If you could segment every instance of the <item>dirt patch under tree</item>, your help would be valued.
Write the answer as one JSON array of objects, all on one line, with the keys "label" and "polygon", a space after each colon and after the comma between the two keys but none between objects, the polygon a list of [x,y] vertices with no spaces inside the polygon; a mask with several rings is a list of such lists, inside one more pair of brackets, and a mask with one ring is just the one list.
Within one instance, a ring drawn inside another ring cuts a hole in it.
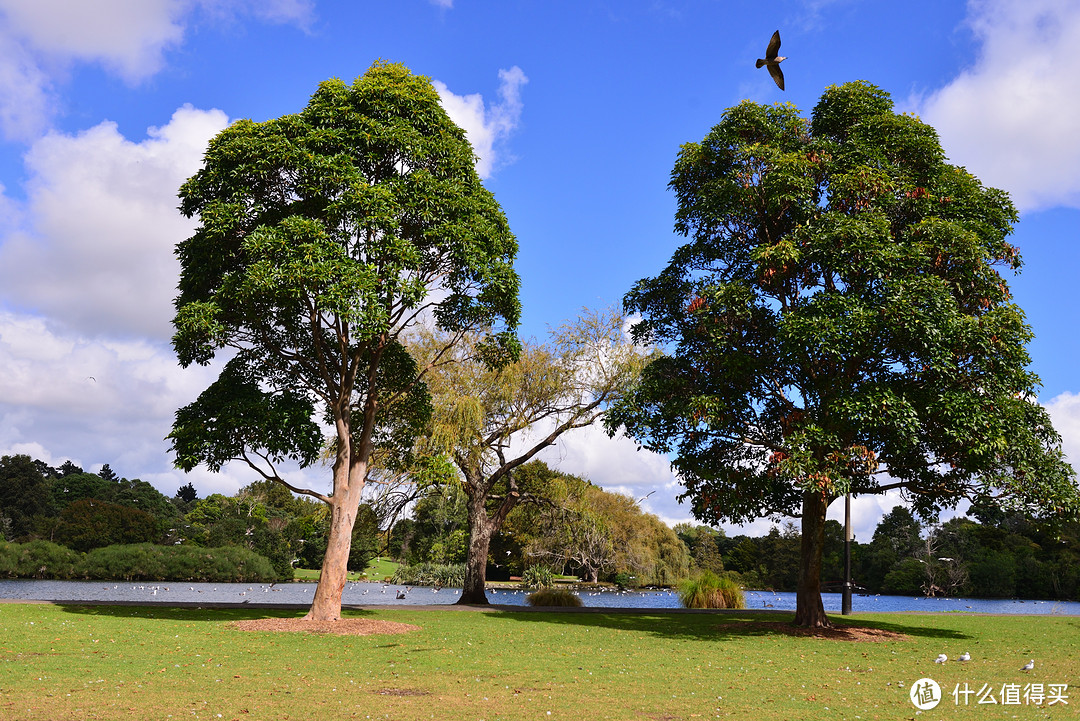
[{"label": "dirt patch under tree", "polygon": [[904,634],[877,628],[852,625],[837,625],[832,628],[806,628],[794,626],[786,622],[772,622],[757,621],[753,622],[733,622],[716,625],[715,629],[729,631],[748,631],[752,633],[774,633],[800,637],[810,637],[828,640],[858,642],[876,642],[907,641],[911,638]]},{"label": "dirt patch under tree", "polygon": [[315,621],[302,618],[265,618],[230,622],[229,626],[243,631],[302,632],[321,634],[356,635],[377,635],[405,633],[422,630],[419,626],[395,622],[362,618],[347,618],[334,621]]}]

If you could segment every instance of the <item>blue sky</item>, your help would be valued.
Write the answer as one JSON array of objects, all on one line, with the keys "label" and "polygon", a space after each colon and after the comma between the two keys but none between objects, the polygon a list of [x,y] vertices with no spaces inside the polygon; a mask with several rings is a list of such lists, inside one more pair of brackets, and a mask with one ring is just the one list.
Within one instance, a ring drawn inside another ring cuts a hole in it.
[{"label": "blue sky", "polygon": [[[1023,214],[1014,237],[1026,264],[1012,286],[1037,336],[1030,348],[1045,403],[1074,458],[1080,460],[1080,384],[1075,365],[1080,208],[1080,5],[1072,0],[917,0],[892,4],[867,0],[539,2],[255,0],[0,0],[0,370],[0,453],[23,452],[57,463],[70,458],[92,470],[107,462],[120,474],[151,481],[169,495],[190,479],[202,494],[233,491],[253,479],[240,468],[186,475],[172,469],[164,438],[176,408],[190,401],[213,378],[207,369],[179,370],[167,342],[177,268],[171,250],[194,226],[175,212],[177,187],[198,168],[205,141],[235,118],[264,120],[301,109],[321,79],[354,79],[379,58],[400,62],[434,81],[451,116],[466,129],[480,158],[478,169],[506,213],[519,241],[524,335],[538,337],[582,308],[617,304],[634,281],[659,271],[680,239],[672,233],[674,200],[665,187],[680,144],[701,139],[727,108],[743,100],[793,103],[807,115],[828,85],[864,78],[891,93],[898,109],[917,113],[939,131],[947,155],[989,184],[1009,191]],[[665,459],[634,452],[631,444],[584,432],[553,451],[553,463],[640,498],[655,489],[644,506],[670,522],[689,519]],[[777,28],[782,34],[787,91],[782,93],[754,63]],[[857,536],[867,540],[880,514],[901,499],[891,496],[856,500]]]}]

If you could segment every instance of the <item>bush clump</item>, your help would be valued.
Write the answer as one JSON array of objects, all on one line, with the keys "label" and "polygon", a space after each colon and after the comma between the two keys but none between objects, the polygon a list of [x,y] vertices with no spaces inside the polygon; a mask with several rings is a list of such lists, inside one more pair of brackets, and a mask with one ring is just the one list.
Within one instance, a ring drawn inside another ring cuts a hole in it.
[{"label": "bush clump", "polygon": [[526,602],[531,606],[581,607],[583,604],[580,598],[576,594],[566,589],[544,588],[529,594],[526,598]]},{"label": "bush clump", "polygon": [[727,577],[720,576],[710,571],[704,571],[697,577],[684,581],[680,586],[680,599],[683,606],[687,608],[710,609],[745,609],[745,596],[735,581]]},{"label": "bush clump", "polygon": [[538,565],[535,565],[525,569],[522,575],[522,583],[525,587],[537,589],[549,588],[554,586],[554,574],[550,568]]},{"label": "bush clump", "polygon": [[203,582],[266,582],[278,580],[279,576],[268,559],[248,549],[235,546],[208,548],[192,546],[158,546],[150,544],[129,544],[95,549],[86,554],[84,565],[85,577],[93,579],[198,581]]},{"label": "bush clump", "polygon": [[78,568],[82,554],[58,544],[42,540],[36,540],[24,544],[0,542],[0,576],[9,578],[68,579],[81,578]]},{"label": "bush clump", "polygon": [[74,579],[142,581],[257,582],[267,582],[280,580],[269,560],[249,549],[233,546],[210,548],[191,546],[162,546],[146,543],[108,546],[95,549],[83,554],[47,541],[34,541],[26,544],[0,543],[0,577],[68,580]]},{"label": "bush clump", "polygon": [[465,572],[465,563],[450,564],[421,563],[410,565],[402,565],[397,568],[391,580],[393,583],[401,585],[418,586],[460,587],[464,585]]}]

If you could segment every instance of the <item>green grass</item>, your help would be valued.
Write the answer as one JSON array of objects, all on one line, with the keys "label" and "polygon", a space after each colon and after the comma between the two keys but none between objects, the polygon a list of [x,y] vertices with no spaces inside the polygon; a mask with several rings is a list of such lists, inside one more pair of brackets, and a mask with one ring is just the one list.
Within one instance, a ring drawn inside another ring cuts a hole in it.
[{"label": "green grass", "polygon": [[[425,611],[401,609],[358,612],[351,614],[416,624],[423,630],[409,634],[361,637],[243,632],[228,627],[229,620],[298,613],[254,609],[218,610],[1,604],[0,609],[0,719],[24,721],[82,719],[218,719],[657,719],[732,718],[762,721],[801,719],[1075,718],[1080,702],[1080,619],[1067,617],[1015,617],[860,614],[846,620],[902,632],[911,639],[881,643],[856,643],[789,636],[745,622],[791,618],[750,612],[721,612],[713,614]],[[918,715],[908,699],[908,685],[925,675],[936,679],[949,694],[956,683],[1000,685],[1005,682],[1069,683],[1069,706],[955,706],[950,695],[935,711]],[[943,651],[953,658],[965,650],[973,654],[971,663],[935,665],[932,658]],[[1028,676],[1016,669],[1033,656],[1038,666]]]},{"label": "green grass", "polygon": [[[353,582],[366,581],[382,581],[393,576],[395,570],[400,565],[396,562],[383,559],[377,559],[370,562],[364,572],[348,572],[348,580]],[[299,569],[294,569],[294,580],[301,581],[317,582],[320,574],[320,569]]]}]

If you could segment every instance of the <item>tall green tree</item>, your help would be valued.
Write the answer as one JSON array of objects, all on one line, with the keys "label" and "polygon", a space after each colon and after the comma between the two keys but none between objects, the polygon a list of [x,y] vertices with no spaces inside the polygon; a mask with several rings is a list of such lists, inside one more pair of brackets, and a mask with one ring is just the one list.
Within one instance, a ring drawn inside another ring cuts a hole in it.
[{"label": "tall green tree", "polygon": [[[406,333],[425,318],[446,331],[449,345],[465,331],[488,330],[481,344],[487,362],[517,353],[514,329],[519,317],[518,278],[512,266],[517,247],[501,209],[475,173],[473,152],[462,130],[448,118],[430,81],[396,64],[377,63],[351,85],[335,80],[323,82],[302,112],[263,122],[239,120],[210,141],[202,169],[180,188],[181,212],[200,221],[194,235],[176,246],[181,268],[173,344],[182,365],[209,363],[220,350],[229,358],[219,377],[194,403],[178,410],[171,437],[177,465],[188,470],[201,463],[215,470],[234,459],[298,493],[319,499],[330,507],[329,537],[320,580],[308,618],[338,618],[354,523],[375,447],[409,449],[430,410],[420,367],[401,345]],[[330,427],[333,489],[328,493],[290,483],[278,466],[287,459],[305,466],[316,461],[324,442],[322,427]]]},{"label": "tall green tree", "polygon": [[636,392],[609,415],[610,428],[624,427],[650,449],[670,454],[697,517],[708,522],[742,522],[773,514],[801,517],[801,565],[795,622],[805,626],[829,626],[819,595],[826,508],[836,497],[903,489],[923,516],[966,498],[982,498],[1043,513],[1075,513],[1080,506],[1073,471],[1063,460],[1059,439],[1045,410],[1034,401],[1038,384],[1025,347],[1032,335],[999,270],[1019,270],[1021,257],[1007,239],[1017,215],[1005,192],[985,187],[967,171],[947,163],[934,130],[912,116],[895,114],[889,94],[863,81],[827,88],[808,122],[791,104],[765,106],[746,101],[728,110],[702,142],[683,145],[669,183],[678,200],[676,230],[689,238],[658,276],[639,281],[625,298],[625,310],[642,314],[633,336],[669,351],[649,365]]},{"label": "tall green tree", "polygon": [[26,454],[0,456],[0,531],[10,542],[32,535],[34,528],[34,516],[49,515],[52,510],[52,501],[49,484],[34,461]]}]

